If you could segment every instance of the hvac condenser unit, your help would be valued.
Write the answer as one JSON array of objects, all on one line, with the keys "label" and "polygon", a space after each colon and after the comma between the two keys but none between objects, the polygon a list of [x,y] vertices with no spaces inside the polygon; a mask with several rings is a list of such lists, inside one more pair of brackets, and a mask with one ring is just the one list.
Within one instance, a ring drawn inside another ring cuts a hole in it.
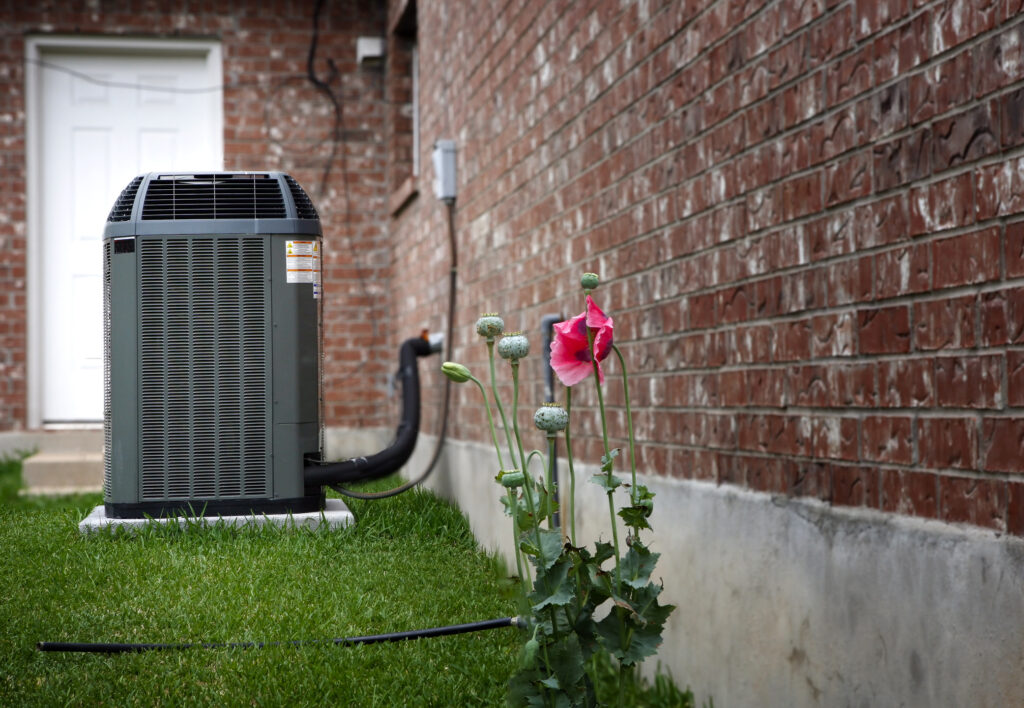
[{"label": "hvac condenser unit", "polygon": [[108,218],[103,241],[104,285],[105,507],[108,516],[122,518],[192,514],[298,513],[322,508],[321,487],[304,482],[304,460],[319,457],[319,372],[318,301],[321,224],[313,204],[294,178],[278,172],[251,173],[181,174],[152,173],[134,178],[118,198]]}]

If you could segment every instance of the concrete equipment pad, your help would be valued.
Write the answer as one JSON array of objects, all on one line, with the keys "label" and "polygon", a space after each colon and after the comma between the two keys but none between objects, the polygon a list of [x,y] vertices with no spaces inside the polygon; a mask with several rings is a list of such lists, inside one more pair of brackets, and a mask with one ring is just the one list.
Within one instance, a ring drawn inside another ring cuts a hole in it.
[{"label": "concrete equipment pad", "polygon": [[152,523],[163,524],[176,522],[181,526],[191,523],[199,523],[205,525],[215,525],[221,522],[231,526],[242,527],[249,525],[261,526],[269,524],[280,527],[317,529],[325,523],[329,529],[341,528],[354,523],[354,516],[342,499],[330,498],[325,501],[325,509],[321,511],[295,514],[254,514],[237,516],[153,518],[130,519],[108,518],[103,504],[98,506],[79,524],[80,533],[86,534],[107,527],[122,527],[130,531]]}]

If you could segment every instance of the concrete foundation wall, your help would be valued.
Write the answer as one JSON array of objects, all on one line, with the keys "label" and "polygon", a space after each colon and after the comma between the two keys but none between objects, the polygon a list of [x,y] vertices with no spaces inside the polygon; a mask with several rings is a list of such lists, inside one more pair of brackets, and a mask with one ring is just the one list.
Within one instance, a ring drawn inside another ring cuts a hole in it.
[{"label": "concrete foundation wall", "polygon": [[[698,481],[649,478],[644,481],[656,494],[654,548],[662,553],[656,573],[664,580],[666,600],[676,604],[658,660],[681,685],[690,684],[700,701],[712,697],[716,706],[1024,706],[1024,540],[979,530],[858,509],[835,508],[810,499],[791,499]],[[482,544],[510,556],[511,529],[499,503],[492,452],[487,446],[452,441],[428,486],[460,504]],[[599,488],[586,482],[593,468],[577,477],[577,531],[579,539],[609,538],[607,502]],[[413,474],[421,470],[433,441],[423,439],[410,465]]]}]

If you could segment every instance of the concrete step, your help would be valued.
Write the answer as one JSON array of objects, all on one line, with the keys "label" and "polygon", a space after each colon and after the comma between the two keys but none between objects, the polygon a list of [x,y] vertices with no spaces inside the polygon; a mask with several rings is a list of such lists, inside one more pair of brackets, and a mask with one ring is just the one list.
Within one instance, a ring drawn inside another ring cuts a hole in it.
[{"label": "concrete step", "polygon": [[22,475],[26,494],[67,494],[102,491],[103,478],[103,453],[72,451],[70,452],[40,452],[28,458],[23,462]]}]

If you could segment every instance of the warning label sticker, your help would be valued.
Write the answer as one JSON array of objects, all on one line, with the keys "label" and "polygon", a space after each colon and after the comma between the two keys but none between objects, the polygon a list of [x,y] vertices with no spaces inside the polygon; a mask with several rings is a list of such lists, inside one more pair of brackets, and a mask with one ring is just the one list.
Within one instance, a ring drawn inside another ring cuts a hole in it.
[{"label": "warning label sticker", "polygon": [[319,241],[309,241],[287,240],[286,245],[286,283],[299,283],[314,284],[315,296],[318,296],[318,287],[320,279],[320,258]]}]

